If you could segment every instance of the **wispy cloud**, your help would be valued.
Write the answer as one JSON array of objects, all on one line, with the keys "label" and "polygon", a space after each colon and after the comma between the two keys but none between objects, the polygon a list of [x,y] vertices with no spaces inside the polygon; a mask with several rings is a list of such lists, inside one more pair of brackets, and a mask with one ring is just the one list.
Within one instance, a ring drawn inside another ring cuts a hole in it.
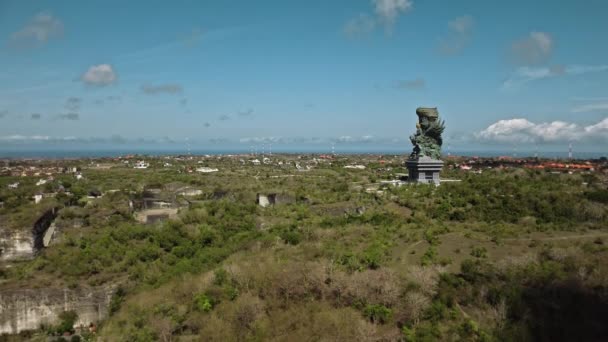
[{"label": "wispy cloud", "polygon": [[122,101],[122,97],[118,95],[110,95],[103,98],[101,98],[94,100],[94,104],[99,105],[103,105],[107,103],[109,104],[112,103],[120,103],[118,102]]},{"label": "wispy cloud", "polygon": [[32,113],[30,117],[31,120],[40,120],[41,118],[41,114],[36,113]]},{"label": "wispy cloud", "polygon": [[0,119],[1,119],[8,116],[8,110],[1,110],[0,113]]},{"label": "wispy cloud", "polygon": [[513,62],[519,65],[538,65],[547,62],[550,58],[552,54],[554,46],[554,41],[550,34],[543,32],[534,31],[529,33],[529,35],[514,42],[511,46],[511,51],[510,51]]},{"label": "wispy cloud", "polygon": [[80,117],[78,113],[64,113],[66,114],[61,114],[56,117],[61,120],[65,120],[76,121],[80,119]]},{"label": "wispy cloud", "polygon": [[33,47],[43,45],[53,38],[62,37],[64,30],[63,22],[49,12],[40,12],[32,18],[18,31],[11,33],[10,40],[13,45],[19,47]]},{"label": "wispy cloud", "polygon": [[357,137],[351,136],[341,136],[334,139],[331,140],[338,143],[371,143],[375,141],[374,137],[371,135],[366,135],[364,136],[355,136]]},{"label": "wispy cloud", "polygon": [[228,115],[223,114],[225,115],[220,115],[218,118],[219,121],[225,121],[230,120],[230,116]]},{"label": "wispy cloud", "polygon": [[608,102],[603,102],[605,103],[597,103],[587,104],[575,107],[572,110],[573,113],[591,112],[602,111],[608,111]]},{"label": "wispy cloud", "polygon": [[179,40],[181,42],[187,47],[193,47],[199,44],[202,40],[205,31],[200,28],[196,27],[186,34],[180,37]]},{"label": "wispy cloud", "polygon": [[391,31],[393,26],[397,20],[400,15],[409,11],[413,9],[413,0],[372,0],[374,8],[376,14],[385,25],[388,31]]},{"label": "wispy cloud", "polygon": [[608,101],[608,96],[591,97],[585,96],[576,96],[578,97],[573,97],[569,100],[576,101]]},{"label": "wispy cloud", "polygon": [[393,83],[393,87],[398,89],[413,90],[418,90],[423,89],[426,87],[426,83],[425,79],[421,78],[415,78],[417,79],[409,80],[402,80],[396,81]]},{"label": "wispy cloud", "polygon": [[371,16],[367,14],[360,14],[359,16],[351,19],[345,24],[343,28],[343,32],[347,37],[352,38],[357,38],[366,36],[370,34],[375,29],[376,25],[376,19]]},{"label": "wispy cloud", "polygon": [[566,66],[556,65],[558,66],[544,67],[521,67],[516,69],[514,73],[505,80],[502,85],[503,89],[508,89],[517,87],[533,81],[560,76],[572,76],[598,72],[608,71],[608,65],[598,65],[594,66],[582,65],[576,65]]},{"label": "wispy cloud", "polygon": [[17,142],[15,143],[24,142],[39,142],[60,141],[72,141],[77,139],[73,137],[56,137],[40,135],[32,135],[28,136],[24,135],[14,134],[15,135],[0,136],[0,141],[7,142]]},{"label": "wispy cloud", "polygon": [[240,111],[236,114],[241,117],[249,117],[253,115],[254,111],[254,110],[250,108],[244,111]]},{"label": "wispy cloud", "polygon": [[82,102],[81,98],[75,97],[71,97],[67,99],[65,104],[65,108],[71,111],[79,111]]},{"label": "wispy cloud", "polygon": [[181,94],[183,91],[183,87],[178,84],[172,84],[152,85],[148,84],[143,86],[142,84],[141,89],[145,94],[152,95],[165,93],[166,94]]},{"label": "wispy cloud", "polygon": [[449,33],[444,37],[440,39],[438,48],[439,52],[445,55],[454,55],[460,53],[470,42],[474,26],[474,18],[470,15],[463,15],[448,22]]},{"label": "wispy cloud", "polygon": [[370,0],[374,11],[374,15],[362,13],[346,22],[342,30],[345,35],[350,38],[364,37],[372,33],[377,26],[384,25],[386,34],[391,34],[394,26],[400,15],[407,13],[413,9],[413,0]]}]

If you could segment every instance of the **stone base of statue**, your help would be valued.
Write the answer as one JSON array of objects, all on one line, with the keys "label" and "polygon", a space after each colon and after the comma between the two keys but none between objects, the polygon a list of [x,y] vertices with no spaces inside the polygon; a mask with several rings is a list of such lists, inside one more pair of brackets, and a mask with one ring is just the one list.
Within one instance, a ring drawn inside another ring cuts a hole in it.
[{"label": "stone base of statue", "polygon": [[406,166],[409,172],[408,178],[408,182],[418,183],[422,183],[440,185],[440,180],[439,175],[444,163],[440,160],[430,158],[425,156],[415,159],[410,159],[406,161]]}]

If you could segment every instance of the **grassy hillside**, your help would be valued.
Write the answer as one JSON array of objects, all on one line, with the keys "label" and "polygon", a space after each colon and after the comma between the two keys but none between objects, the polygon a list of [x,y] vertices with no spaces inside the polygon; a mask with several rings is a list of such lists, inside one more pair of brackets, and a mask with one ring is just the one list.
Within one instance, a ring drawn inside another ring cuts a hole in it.
[{"label": "grassy hillside", "polygon": [[[608,312],[608,206],[606,202],[606,179],[602,175],[560,174],[523,170],[489,170],[479,175],[446,169],[445,176],[463,180],[438,187],[419,185],[395,187],[378,183],[400,171],[398,164],[379,165],[369,161],[367,170],[344,170],[341,161],[302,173],[264,166],[252,168],[233,162],[209,163],[226,171],[209,175],[186,174],[170,170],[135,171],[123,168],[85,173],[87,180],[78,187],[122,190],[90,203],[66,204],[58,220],[82,219],[84,226],[63,228],[61,238],[34,260],[2,269],[2,288],[60,286],[75,288],[113,284],[119,288],[112,301],[111,315],[91,338],[102,341],[124,341],[361,340],[405,340],[410,341],[465,340],[475,341],[600,340],[608,338],[608,328],[602,323]],[[178,218],[149,226],[135,222],[126,203],[147,188],[164,186],[174,181],[199,188],[205,193],[191,200],[191,206],[180,210]],[[288,193],[295,202],[263,208],[255,205],[255,193]],[[218,191],[229,195],[213,198]]]}]

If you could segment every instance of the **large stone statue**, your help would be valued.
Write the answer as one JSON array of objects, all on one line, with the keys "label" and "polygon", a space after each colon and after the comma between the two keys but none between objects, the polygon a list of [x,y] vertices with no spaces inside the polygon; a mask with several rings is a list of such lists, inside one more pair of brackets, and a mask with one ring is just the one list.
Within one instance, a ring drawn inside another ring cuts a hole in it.
[{"label": "large stone statue", "polygon": [[439,174],[444,162],[440,160],[441,156],[442,137],[441,136],[444,130],[444,122],[440,120],[437,108],[427,108],[421,107],[416,110],[419,119],[416,125],[417,129],[416,133],[409,138],[414,146],[413,150],[406,163],[409,172],[408,179],[409,182],[440,184]]},{"label": "large stone statue", "polygon": [[441,155],[442,138],[441,135],[444,130],[444,122],[439,119],[437,108],[428,108],[420,107],[416,109],[416,113],[419,119],[416,125],[417,129],[416,133],[409,138],[414,146],[413,151],[410,156],[410,159],[417,159],[421,157],[429,157],[433,159],[440,159]]}]

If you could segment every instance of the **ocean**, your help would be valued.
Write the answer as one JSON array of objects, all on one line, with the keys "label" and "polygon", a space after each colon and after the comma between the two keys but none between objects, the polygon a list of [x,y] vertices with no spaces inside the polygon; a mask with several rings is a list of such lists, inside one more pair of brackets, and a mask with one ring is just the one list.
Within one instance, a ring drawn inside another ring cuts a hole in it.
[{"label": "ocean", "polygon": [[[182,148],[134,147],[98,148],[56,148],[20,148],[14,146],[10,148],[0,147],[0,158],[5,159],[65,159],[115,157],[129,155],[163,156],[170,155],[211,155],[248,154],[254,152],[258,154],[281,153],[296,154],[300,153],[331,154],[331,150],[324,146],[286,146],[263,151],[258,148],[256,152],[244,147],[215,147],[186,149]],[[451,150],[449,154],[455,156],[488,157],[506,156],[515,157],[533,157],[537,155],[542,158],[559,159],[568,158],[568,152],[544,151],[520,151],[516,153],[512,151],[490,150]],[[409,155],[410,149],[394,146],[349,146],[334,149],[336,154],[368,154],[391,155]],[[608,152],[583,152],[577,151],[572,155],[576,159],[597,159],[603,157],[608,157]],[[448,154],[444,149],[444,156]]]}]

